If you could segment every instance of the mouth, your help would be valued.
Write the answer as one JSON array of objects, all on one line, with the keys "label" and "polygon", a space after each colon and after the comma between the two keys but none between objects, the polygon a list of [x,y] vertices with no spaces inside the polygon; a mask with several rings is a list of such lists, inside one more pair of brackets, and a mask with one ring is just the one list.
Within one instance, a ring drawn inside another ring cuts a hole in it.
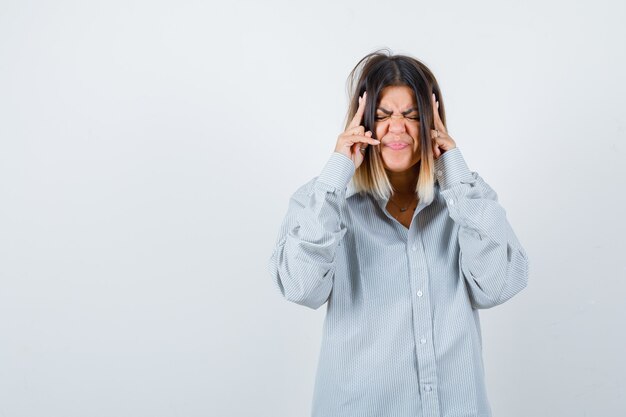
[{"label": "mouth", "polygon": [[410,146],[409,145],[409,144],[402,142],[392,142],[394,143],[390,143],[386,144],[386,146],[394,150],[402,150]]}]

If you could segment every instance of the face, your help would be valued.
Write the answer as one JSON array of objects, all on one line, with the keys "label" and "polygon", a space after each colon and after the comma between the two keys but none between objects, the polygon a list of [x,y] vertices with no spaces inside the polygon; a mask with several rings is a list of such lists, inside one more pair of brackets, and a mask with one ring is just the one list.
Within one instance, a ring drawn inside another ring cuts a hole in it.
[{"label": "face", "polygon": [[411,168],[420,160],[419,137],[419,128],[420,124],[417,106],[412,89],[407,86],[391,86],[383,89],[380,95],[380,102],[376,110],[376,122],[375,129],[376,137],[382,142],[379,146],[385,169],[395,172],[403,172]]}]

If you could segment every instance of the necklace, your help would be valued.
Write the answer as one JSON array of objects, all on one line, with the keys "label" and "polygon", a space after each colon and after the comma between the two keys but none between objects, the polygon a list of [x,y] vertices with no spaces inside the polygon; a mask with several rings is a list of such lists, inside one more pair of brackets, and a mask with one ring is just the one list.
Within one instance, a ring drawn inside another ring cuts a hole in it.
[{"label": "necklace", "polygon": [[[408,208],[412,205],[414,200],[412,199],[406,207],[402,207],[400,206],[396,203],[390,198],[389,201],[393,203],[395,206],[399,208],[401,212],[403,212],[407,211]],[[417,200],[417,197],[416,199],[414,195],[414,199]]]}]

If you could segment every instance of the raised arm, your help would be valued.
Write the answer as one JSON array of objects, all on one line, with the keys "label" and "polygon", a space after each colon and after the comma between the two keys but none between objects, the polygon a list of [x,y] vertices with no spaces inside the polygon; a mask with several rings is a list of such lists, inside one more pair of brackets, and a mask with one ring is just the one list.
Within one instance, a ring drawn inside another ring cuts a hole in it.
[{"label": "raised arm", "polygon": [[366,93],[359,100],[358,109],[345,130],[338,137],[335,149],[319,176],[310,181],[295,192],[290,200],[287,213],[282,223],[273,253],[269,261],[269,270],[278,289],[287,300],[316,309],[327,301],[332,288],[335,269],[335,259],[336,249],[346,230],[342,220],[343,216],[342,209],[345,205],[346,188],[355,171],[363,161],[365,148],[369,145],[378,145],[380,141],[371,138],[372,131],[366,132],[361,124],[366,103]]},{"label": "raised arm", "polygon": [[269,261],[269,271],[277,288],[287,300],[315,309],[325,303],[332,289],[335,268],[334,264],[337,246],[347,230],[342,222],[346,188],[355,170],[353,162],[343,154],[334,152],[326,164],[320,176],[315,178],[297,190],[291,197],[286,215],[281,226],[275,247]]},{"label": "raised arm", "polygon": [[460,226],[458,236],[460,248],[459,265],[470,293],[473,307],[484,309],[493,307],[506,301],[526,287],[528,278],[528,258],[506,217],[506,212],[498,202],[496,192],[476,173],[469,170],[458,147],[444,152],[435,162],[436,174],[451,218]]}]

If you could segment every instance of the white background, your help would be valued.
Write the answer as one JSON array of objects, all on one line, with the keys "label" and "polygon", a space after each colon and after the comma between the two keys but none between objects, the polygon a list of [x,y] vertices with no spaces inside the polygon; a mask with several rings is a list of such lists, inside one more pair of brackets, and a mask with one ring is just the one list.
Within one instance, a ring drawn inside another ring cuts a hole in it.
[{"label": "white background", "polygon": [[529,286],[509,302],[481,313],[488,392],[495,417],[623,416],[626,409],[626,351],[625,154],[625,3],[620,1],[448,1],[428,2],[148,1],[34,1],[0,0],[0,417],[45,416],[306,416],[309,412],[325,307],[314,310],[284,301],[273,287],[266,267],[291,193],[321,171],[343,126],[347,103],[345,80],[351,68],[366,54],[384,46],[420,58],[433,70],[442,88],[449,130],[469,165],[493,187],[530,259]]}]

